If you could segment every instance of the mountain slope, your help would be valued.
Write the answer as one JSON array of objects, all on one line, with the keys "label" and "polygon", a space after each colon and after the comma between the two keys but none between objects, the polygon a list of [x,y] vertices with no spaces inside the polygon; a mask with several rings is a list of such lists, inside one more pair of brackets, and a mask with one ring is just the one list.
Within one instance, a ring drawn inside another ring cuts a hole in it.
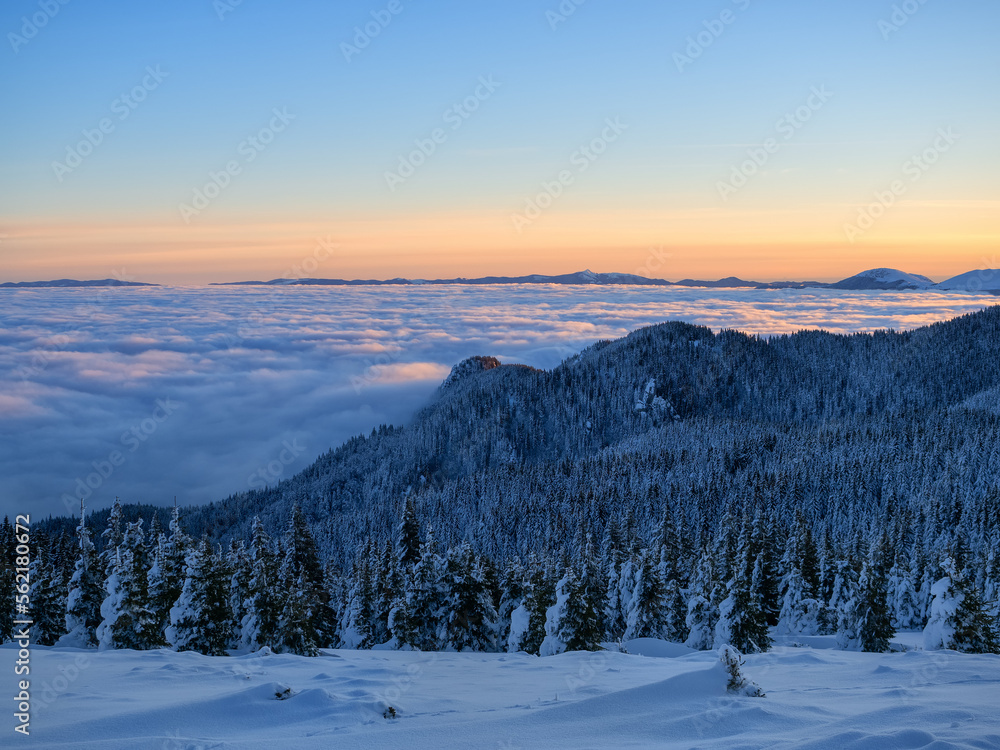
[{"label": "mountain slope", "polygon": [[[187,514],[191,533],[209,533],[223,541],[246,536],[252,516],[259,515],[276,534],[283,528],[293,501],[305,510],[324,550],[338,566],[347,567],[365,537],[381,544],[392,539],[404,496],[409,492],[443,544],[468,539],[499,560],[572,543],[577,524],[586,522],[598,539],[627,508],[640,521],[655,526],[666,502],[693,523],[708,524],[739,498],[759,496],[782,518],[793,519],[797,507],[831,528],[855,528],[903,497],[910,510],[959,497],[973,509],[997,500],[985,490],[1000,483],[1000,420],[989,409],[973,408],[975,395],[1000,386],[1000,306],[912,332],[842,336],[813,331],[767,339],[676,323],[648,327],[619,340],[600,342],[550,372],[493,363],[487,358],[458,366],[456,375],[406,427],[381,427],[321,456],[310,468],[276,486],[235,495]],[[958,459],[981,480],[964,484],[949,466]],[[889,486],[866,478],[881,476],[887,465],[895,468]]]},{"label": "mountain slope", "polygon": [[918,274],[912,274],[889,268],[879,268],[867,270],[851,277],[829,285],[829,288],[849,290],[901,290],[905,289],[922,290],[931,288],[934,284],[933,280]]}]

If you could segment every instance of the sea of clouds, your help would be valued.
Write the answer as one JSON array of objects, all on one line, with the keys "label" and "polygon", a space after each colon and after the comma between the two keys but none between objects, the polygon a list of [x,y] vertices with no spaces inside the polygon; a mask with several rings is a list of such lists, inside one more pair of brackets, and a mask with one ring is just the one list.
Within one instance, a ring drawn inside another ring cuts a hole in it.
[{"label": "sea of clouds", "polygon": [[477,353],[548,369],[596,340],[621,336],[638,327],[671,319],[768,335],[816,327],[838,332],[912,328],[997,304],[997,297],[965,293],[718,289],[510,285],[500,286],[278,287],[178,287],[0,290],[0,515],[30,512],[39,517],[77,511],[81,494],[92,508],[106,507],[116,495],[128,502],[198,504],[288,478],[330,448],[383,423],[404,424],[427,399],[456,362]]}]

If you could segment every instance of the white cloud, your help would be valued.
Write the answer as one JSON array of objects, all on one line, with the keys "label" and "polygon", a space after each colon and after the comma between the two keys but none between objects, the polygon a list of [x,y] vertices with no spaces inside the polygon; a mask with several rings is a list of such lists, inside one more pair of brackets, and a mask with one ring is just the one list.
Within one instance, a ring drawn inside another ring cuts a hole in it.
[{"label": "white cloud", "polygon": [[[306,449],[274,479],[284,478],[307,466],[318,454],[382,423],[403,424],[424,402],[455,363],[476,353],[548,368],[597,339],[621,336],[638,327],[671,319],[767,334],[819,327],[842,332],[891,327],[903,329],[950,318],[997,302],[995,297],[964,294],[841,292],[826,290],[715,290],[675,288],[534,286],[491,287],[363,287],[76,289],[3,290],[0,299],[0,513],[64,513],[63,495],[75,495],[80,481],[98,485],[88,502],[93,507],[107,506],[117,494],[127,501],[202,503],[241,490],[281,453],[283,441],[295,440]],[[165,412],[158,402],[177,405]],[[116,451],[123,461],[111,466]]]}]

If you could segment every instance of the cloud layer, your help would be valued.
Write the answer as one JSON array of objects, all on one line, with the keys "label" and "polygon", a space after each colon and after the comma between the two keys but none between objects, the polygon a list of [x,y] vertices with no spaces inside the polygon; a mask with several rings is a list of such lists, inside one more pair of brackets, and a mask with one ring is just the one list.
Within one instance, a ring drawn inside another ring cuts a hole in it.
[{"label": "cloud layer", "polygon": [[404,424],[459,360],[478,353],[547,368],[596,340],[621,336],[640,326],[672,319],[769,335],[816,327],[839,332],[912,328],[996,304],[996,297],[965,294],[836,292],[831,290],[721,290],[627,287],[504,286],[500,287],[342,287],[38,289],[0,292],[0,514],[31,512],[40,517],[74,510],[84,494],[90,508],[106,507],[117,495],[127,502],[198,504],[285,478],[308,465],[318,454],[382,423]]}]

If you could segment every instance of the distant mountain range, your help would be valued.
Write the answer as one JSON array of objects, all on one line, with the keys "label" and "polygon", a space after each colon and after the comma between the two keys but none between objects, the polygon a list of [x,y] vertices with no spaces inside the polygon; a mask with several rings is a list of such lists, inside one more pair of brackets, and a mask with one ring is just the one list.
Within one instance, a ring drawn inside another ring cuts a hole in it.
[{"label": "distant mountain range", "polygon": [[745,280],[732,276],[715,281],[687,279],[675,282],[626,273],[596,273],[589,270],[563,275],[531,275],[514,277],[492,276],[470,279],[466,278],[438,279],[433,280],[396,278],[386,280],[302,279],[275,279],[268,281],[229,282],[215,285],[307,285],[332,286],[403,285],[445,285],[454,284],[477,285],[506,284],[614,285],[673,286],[719,288],[781,289],[786,288],[828,288],[846,290],[961,290],[1000,293],[1000,269],[987,269],[967,272],[937,284],[927,277],[887,268],[871,269],[834,283],[826,283],[815,281],[788,281],[762,282]]},{"label": "distant mountain range", "polygon": [[123,281],[116,279],[88,280],[60,279],[48,281],[10,282],[0,283],[1,288],[26,288],[49,287],[102,287],[125,286],[160,286],[155,284],[140,282]]},{"label": "distant mountain range", "polygon": [[[562,275],[490,276],[477,278],[425,279],[392,278],[383,280],[371,279],[324,279],[308,278],[216,283],[212,286],[333,286],[474,285],[529,284],[673,286],[707,288],[793,289],[812,288],[826,288],[844,290],[883,290],[887,291],[916,290],[966,291],[1000,294],[1000,269],[986,269],[971,271],[937,283],[925,276],[888,268],[869,269],[851,277],[832,283],[813,281],[786,281],[762,282],[745,280],[732,276],[714,281],[685,279],[676,282],[626,273],[596,273],[589,270]],[[159,286],[155,284],[121,281],[114,279],[81,281],[68,279],[50,281],[0,283],[0,288],[138,286]]]}]

